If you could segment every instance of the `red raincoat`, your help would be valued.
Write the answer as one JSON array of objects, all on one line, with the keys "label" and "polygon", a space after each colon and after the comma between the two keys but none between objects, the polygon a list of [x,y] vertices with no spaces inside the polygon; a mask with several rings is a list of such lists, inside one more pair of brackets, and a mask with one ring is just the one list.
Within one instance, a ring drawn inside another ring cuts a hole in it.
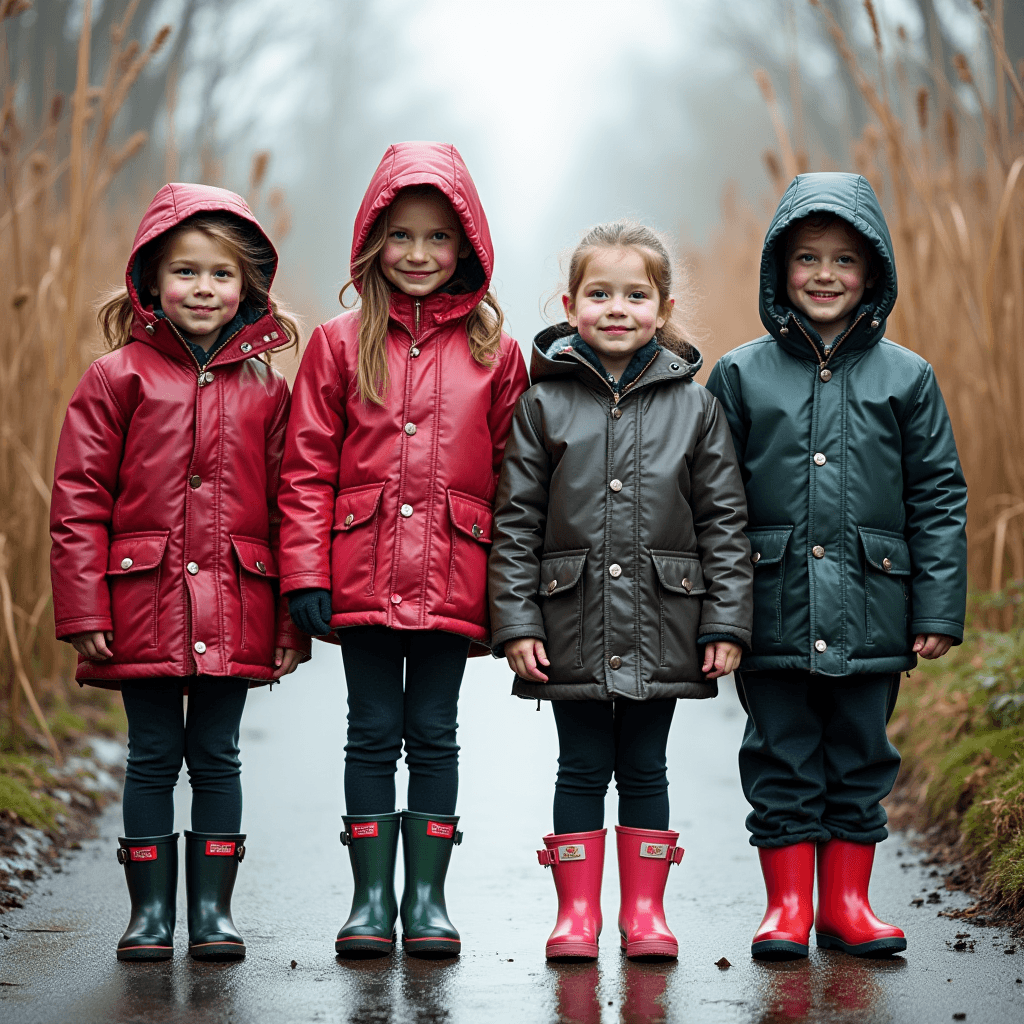
[{"label": "red raincoat", "polygon": [[529,381],[518,343],[504,334],[493,368],[481,366],[470,354],[464,320],[485,294],[492,274],[493,252],[486,218],[467,168],[453,145],[404,143],[389,148],[372,179],[356,219],[351,260],[357,258],[376,219],[403,187],[425,183],[439,188],[451,201],[474,252],[455,273],[472,282],[471,290],[453,294],[437,292],[418,300],[396,290],[392,295],[387,343],[390,386],[383,406],[361,401],[357,389],[358,310],[348,311],[316,329],[307,346],[295,384],[279,501],[283,515],[280,562],[282,592],[319,587],[332,591],[332,626],[380,625],[409,630],[440,629],[485,642],[489,634],[486,594],[486,563],[491,537],[492,503],[513,410]]},{"label": "red raincoat", "polygon": [[273,248],[242,198],[223,189],[189,184],[169,184],[155,196],[138,229],[125,277],[135,310],[130,343],[100,358],[87,369],[71,400],[58,444],[51,509],[51,569],[57,637],[64,639],[83,632],[113,630],[112,660],[101,662],[79,658],[77,680],[117,689],[121,680],[203,674],[272,681],[275,645],[308,653],[309,639],[294,628],[278,595],[276,550],[279,519],[276,496],[290,402],[285,379],[256,356],[283,343],[284,331],[268,312],[243,304],[228,330],[234,334],[202,369],[176,328],[158,311],[142,306],[138,293],[142,247],[189,216],[202,211],[227,211],[250,224],[267,250],[263,269],[271,281],[278,261]]}]

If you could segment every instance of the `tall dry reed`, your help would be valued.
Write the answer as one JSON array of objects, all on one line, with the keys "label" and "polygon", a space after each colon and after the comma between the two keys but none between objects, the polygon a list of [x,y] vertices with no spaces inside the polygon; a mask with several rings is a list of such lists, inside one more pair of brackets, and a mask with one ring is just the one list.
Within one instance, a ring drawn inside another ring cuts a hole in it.
[{"label": "tall dry reed", "polygon": [[[925,70],[929,82],[907,96],[903,54],[886,51],[872,0],[863,1],[873,28],[875,59],[867,70],[833,15],[816,0],[808,0],[820,15],[871,114],[871,122],[852,146],[854,169],[868,177],[883,203],[896,250],[901,295],[889,323],[890,336],[932,362],[948,404],[969,488],[969,563],[972,582],[979,589],[1001,590],[1008,579],[1024,579],[1024,183],[1024,86],[1003,42],[1001,0],[990,11],[982,0],[972,0],[986,28],[990,83],[982,89],[979,70],[961,53],[952,61],[958,83],[950,82],[938,60]],[[707,251],[694,256],[695,274],[716,325],[712,357],[762,333],[754,303],[761,245],[769,217],[730,202]],[[778,151],[766,154],[766,165],[778,196],[795,174],[808,169],[781,112],[767,75],[757,75],[778,140]],[[746,305],[735,301],[736,293],[748,297]]]},{"label": "tall dry reed", "polygon": [[[115,120],[134,83],[172,30],[164,26],[147,47],[126,38],[139,0],[129,0],[122,19],[113,29],[108,63],[99,85],[90,85],[92,0],[85,0],[78,49],[76,87],[67,105],[58,94],[51,97],[45,122],[31,130],[20,113],[17,83],[5,80],[0,118],[0,328],[0,670],[2,710],[8,727],[17,732],[24,720],[23,699],[55,756],[60,757],[39,703],[72,672],[71,650],[54,639],[48,563],[49,543],[47,516],[56,443],[66,404],[97,346],[92,297],[121,274],[131,231],[108,212],[103,200],[118,172],[146,143],[145,132],[114,141]],[[24,0],[0,0],[0,20],[19,14],[29,6]],[[2,67],[9,67],[6,53],[0,53]],[[0,24],[0,48],[6,45]]]}]

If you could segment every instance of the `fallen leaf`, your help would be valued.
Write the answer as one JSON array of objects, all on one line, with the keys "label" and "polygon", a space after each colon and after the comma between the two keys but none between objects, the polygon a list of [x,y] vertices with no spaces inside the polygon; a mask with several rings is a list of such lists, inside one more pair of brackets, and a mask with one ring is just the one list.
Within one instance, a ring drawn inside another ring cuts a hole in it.
[{"label": "fallen leaf", "polygon": [[721,970],[726,970],[732,966],[729,960],[723,956],[722,958],[715,962],[715,967],[716,966]]},{"label": "fallen leaf", "polygon": [[297,961],[293,959],[290,963],[290,968],[294,970],[297,966]]}]

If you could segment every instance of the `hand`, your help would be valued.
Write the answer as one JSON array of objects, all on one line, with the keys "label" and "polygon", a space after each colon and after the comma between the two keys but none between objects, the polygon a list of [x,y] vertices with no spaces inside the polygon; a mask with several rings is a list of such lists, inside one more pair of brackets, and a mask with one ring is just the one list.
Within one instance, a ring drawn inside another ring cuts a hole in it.
[{"label": "hand", "polygon": [[549,677],[543,674],[538,667],[538,663],[547,667],[551,664],[547,658],[543,641],[535,638],[523,637],[507,642],[503,648],[510,668],[520,677],[528,681],[547,683]]},{"label": "hand", "polygon": [[301,657],[301,653],[295,650],[279,647],[275,647],[275,662],[276,670],[274,674],[274,679],[280,679],[281,677],[294,672],[300,661]]},{"label": "hand", "polygon": [[955,638],[942,634],[920,634],[916,637],[913,647],[913,652],[926,660],[932,660],[937,659],[945,655],[953,644]]},{"label": "hand", "polygon": [[312,636],[325,636],[331,632],[331,596],[329,590],[318,588],[312,588],[295,591],[287,594],[289,613],[293,621],[301,630]]},{"label": "hand", "polygon": [[707,679],[715,679],[729,674],[739,667],[742,655],[742,647],[734,643],[721,641],[706,644],[705,655],[702,671]]},{"label": "hand", "polygon": [[107,660],[113,657],[113,653],[108,645],[112,644],[114,636],[112,631],[103,632],[97,631],[77,634],[67,638],[78,654],[90,660],[98,661]]}]

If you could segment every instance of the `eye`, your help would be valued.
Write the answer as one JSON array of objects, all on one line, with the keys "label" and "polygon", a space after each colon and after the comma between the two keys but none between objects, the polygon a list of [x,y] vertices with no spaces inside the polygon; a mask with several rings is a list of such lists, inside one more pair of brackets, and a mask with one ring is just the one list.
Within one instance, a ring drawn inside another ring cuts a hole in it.
[{"label": "eye", "polygon": [[233,273],[226,269],[220,269],[215,272],[215,276],[220,279],[225,280],[233,277]]},{"label": "eye", "polygon": [[440,242],[441,241],[447,241],[450,237],[449,233],[442,231],[436,231],[432,236],[432,240]]},{"label": "eye", "polygon": [[396,230],[390,233],[392,234],[389,236],[398,241],[405,241],[408,237],[407,233],[401,230]]},{"label": "eye", "polygon": [[843,255],[838,258],[837,262],[848,266],[853,265],[857,262],[856,257],[849,255]]},{"label": "eye", "polygon": [[608,293],[604,289],[600,288],[595,288],[590,291],[589,297],[599,299],[608,297]]},{"label": "eye", "polygon": [[183,267],[178,269],[174,272],[180,276],[186,276],[193,275],[194,271],[190,268]]},{"label": "eye", "polygon": [[634,300],[640,301],[644,301],[648,298],[647,294],[641,290],[634,290],[629,297]]},{"label": "eye", "polygon": [[796,256],[797,262],[803,262],[805,263],[814,261],[814,256],[809,253],[803,253]]}]

